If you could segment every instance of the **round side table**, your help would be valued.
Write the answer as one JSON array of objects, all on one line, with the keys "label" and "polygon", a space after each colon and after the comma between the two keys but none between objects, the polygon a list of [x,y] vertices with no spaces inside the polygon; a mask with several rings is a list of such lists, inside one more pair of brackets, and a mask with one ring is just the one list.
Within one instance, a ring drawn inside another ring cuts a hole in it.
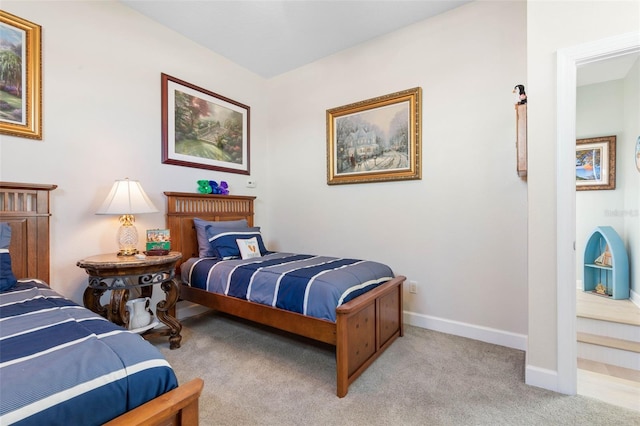
[{"label": "round side table", "polygon": [[[179,296],[180,287],[175,278],[175,270],[176,264],[182,257],[181,252],[172,252],[162,256],[147,256],[141,260],[133,256],[119,256],[115,253],[92,256],[78,261],[77,266],[84,269],[89,276],[88,285],[83,296],[84,306],[115,323],[128,328],[129,318],[129,313],[126,309],[126,303],[129,297],[129,291],[134,288],[139,288],[142,297],[151,297],[153,286],[159,283],[165,294],[165,300],[159,302],[156,307],[156,313],[158,320],[167,326],[169,330],[148,330],[143,336],[159,334],[169,336],[170,349],[180,348],[181,337],[180,332],[183,325],[174,317],[175,305]],[[102,305],[100,299],[107,290],[111,291],[110,304]]]}]

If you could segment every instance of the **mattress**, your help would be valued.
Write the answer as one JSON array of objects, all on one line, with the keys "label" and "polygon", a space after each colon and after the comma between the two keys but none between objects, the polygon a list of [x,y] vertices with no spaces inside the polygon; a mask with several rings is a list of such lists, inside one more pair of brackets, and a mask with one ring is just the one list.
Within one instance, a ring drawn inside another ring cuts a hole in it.
[{"label": "mattress", "polygon": [[310,316],[335,322],[337,307],[393,278],[394,274],[389,266],[376,262],[354,259],[278,252],[268,254],[257,258],[222,260],[211,258],[193,258],[186,261],[181,267],[181,277],[184,284],[211,292],[242,299]]},{"label": "mattress", "polygon": [[158,350],[140,336],[112,323],[57,293],[40,281],[19,282],[11,291],[0,293],[0,424],[37,425],[98,425],[114,418],[176,387],[177,379],[169,364]]}]

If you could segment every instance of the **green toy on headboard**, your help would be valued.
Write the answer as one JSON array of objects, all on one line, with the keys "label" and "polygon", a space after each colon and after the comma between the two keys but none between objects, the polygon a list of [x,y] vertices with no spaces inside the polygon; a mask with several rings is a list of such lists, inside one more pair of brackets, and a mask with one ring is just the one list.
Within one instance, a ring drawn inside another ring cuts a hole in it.
[{"label": "green toy on headboard", "polygon": [[228,185],[226,181],[221,181],[219,185],[216,181],[211,180],[197,180],[198,188],[198,192],[205,194],[214,194],[227,195],[229,194]]}]

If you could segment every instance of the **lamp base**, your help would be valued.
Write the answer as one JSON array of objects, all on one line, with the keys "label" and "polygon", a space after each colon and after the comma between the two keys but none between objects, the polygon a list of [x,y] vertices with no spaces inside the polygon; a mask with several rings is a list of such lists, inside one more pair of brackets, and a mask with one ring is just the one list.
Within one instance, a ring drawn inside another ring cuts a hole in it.
[{"label": "lamp base", "polygon": [[130,256],[135,255],[139,253],[139,250],[135,249],[121,249],[117,254],[117,256]]},{"label": "lamp base", "polygon": [[117,237],[119,246],[118,256],[131,256],[139,253],[137,248],[138,240],[138,235],[136,227],[133,225],[134,219],[134,215],[124,215],[119,218],[121,225],[119,229]]}]

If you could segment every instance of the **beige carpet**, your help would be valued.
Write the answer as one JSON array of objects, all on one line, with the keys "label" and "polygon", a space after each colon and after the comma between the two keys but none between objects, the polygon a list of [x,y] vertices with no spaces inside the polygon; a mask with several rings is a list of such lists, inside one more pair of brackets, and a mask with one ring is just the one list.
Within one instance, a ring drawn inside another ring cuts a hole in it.
[{"label": "beige carpet", "polygon": [[335,361],[333,348],[211,312],[184,320],[182,348],[169,351],[167,342],[159,339],[152,342],[165,354],[182,383],[196,377],[203,377],[205,385],[200,402],[200,424],[205,426],[222,425],[640,425],[640,413],[616,407],[582,396],[569,397],[524,384],[524,355],[521,351],[409,326],[405,329],[405,336],[396,341],[366,372],[351,385],[345,398],[337,398],[335,394]]}]

